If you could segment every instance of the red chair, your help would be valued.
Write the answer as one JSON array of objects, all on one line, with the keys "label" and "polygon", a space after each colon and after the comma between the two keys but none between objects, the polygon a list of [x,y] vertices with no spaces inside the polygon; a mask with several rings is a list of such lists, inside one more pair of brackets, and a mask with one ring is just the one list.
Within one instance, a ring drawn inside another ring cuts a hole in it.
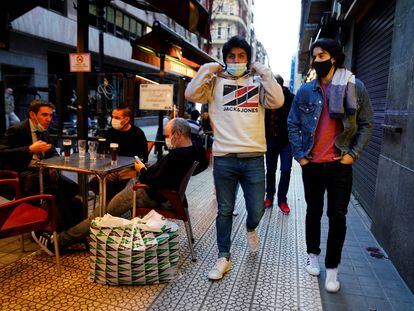
[{"label": "red chair", "polygon": [[149,155],[151,153],[152,149],[155,144],[155,141],[147,141],[147,154]]},{"label": "red chair", "polygon": [[160,214],[167,218],[181,220],[184,222],[192,261],[195,262],[196,260],[194,249],[194,239],[188,209],[188,203],[185,194],[186,188],[193,173],[198,164],[196,160],[183,179],[181,183],[178,191],[167,189],[159,189],[158,192],[170,202],[173,209],[166,209],[162,207],[138,207],[138,211],[136,204],[136,189],[151,189],[147,184],[136,183],[133,188],[133,205],[132,216],[135,217],[136,215],[143,216],[152,210],[156,211]]},{"label": "red chair", "polygon": [[[17,199],[8,202],[0,203],[0,238],[4,238],[12,236],[21,235],[37,230],[45,230],[53,232],[53,236],[56,258],[57,271],[59,276],[61,272],[60,265],[58,244],[56,228],[56,209],[55,198],[51,195],[46,194],[29,196],[24,198],[17,198],[20,194],[18,177],[12,178],[0,179],[0,187],[7,185],[13,187],[15,191]],[[49,210],[39,207],[40,203],[48,202]],[[0,174],[1,175],[5,171],[1,171]]]}]

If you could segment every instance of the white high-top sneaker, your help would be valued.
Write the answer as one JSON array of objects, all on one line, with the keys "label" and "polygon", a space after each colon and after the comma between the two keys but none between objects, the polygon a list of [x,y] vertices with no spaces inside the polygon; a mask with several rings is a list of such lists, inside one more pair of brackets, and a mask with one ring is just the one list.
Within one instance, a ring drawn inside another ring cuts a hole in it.
[{"label": "white high-top sneaker", "polygon": [[320,268],[318,259],[318,255],[311,253],[309,253],[307,259],[306,266],[305,268],[308,273],[314,276],[318,276],[320,273]]},{"label": "white high-top sneaker", "polygon": [[327,267],[326,272],[325,289],[329,292],[334,293],[338,292],[340,288],[340,283],[338,280],[338,268],[330,269],[329,270]]}]

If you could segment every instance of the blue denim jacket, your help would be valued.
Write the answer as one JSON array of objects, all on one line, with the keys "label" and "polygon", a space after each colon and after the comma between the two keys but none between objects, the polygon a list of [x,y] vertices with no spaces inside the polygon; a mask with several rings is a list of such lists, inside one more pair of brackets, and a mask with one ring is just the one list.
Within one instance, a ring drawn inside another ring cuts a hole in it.
[{"label": "blue denim jacket", "polygon": [[[324,103],[321,87],[318,79],[305,84],[299,89],[294,99],[288,118],[288,134],[291,145],[294,158],[298,161],[304,157],[311,158],[310,153],[314,144],[314,135]],[[342,118],[343,130],[335,139],[335,146],[340,150],[342,155],[348,153],[356,160],[359,156],[363,148],[367,143],[372,135],[373,119],[373,113],[368,94],[364,85],[360,80],[356,79],[357,112],[353,115],[347,115]]]}]

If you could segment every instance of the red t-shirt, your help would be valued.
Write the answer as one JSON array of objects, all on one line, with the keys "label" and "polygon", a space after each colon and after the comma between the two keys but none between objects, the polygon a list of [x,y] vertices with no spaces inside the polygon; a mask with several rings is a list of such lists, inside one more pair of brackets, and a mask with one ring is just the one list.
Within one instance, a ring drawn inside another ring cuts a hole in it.
[{"label": "red t-shirt", "polygon": [[314,145],[311,152],[312,157],[309,161],[318,163],[329,162],[335,161],[334,157],[339,157],[341,153],[335,145],[334,146],[335,139],[343,130],[343,125],[341,119],[331,119],[329,113],[327,98],[327,89],[330,84],[321,84],[322,91],[324,100],[324,104],[318,123],[315,133],[314,140]]}]

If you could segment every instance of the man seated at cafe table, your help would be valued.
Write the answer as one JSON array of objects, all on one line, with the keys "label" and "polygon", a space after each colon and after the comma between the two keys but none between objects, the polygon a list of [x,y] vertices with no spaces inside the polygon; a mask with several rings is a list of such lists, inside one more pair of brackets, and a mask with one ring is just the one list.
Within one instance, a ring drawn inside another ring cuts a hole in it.
[{"label": "man seated at cafe table", "polygon": [[[112,119],[111,123],[112,127],[105,133],[106,143],[106,150],[109,150],[109,145],[112,143],[118,143],[118,155],[130,157],[138,156],[146,164],[148,160],[147,148],[147,140],[143,131],[138,127],[132,124],[133,116],[131,109],[127,106],[119,106],[112,111]],[[107,201],[109,201],[119,192],[124,188],[130,179],[136,177],[136,171],[132,168],[126,168],[122,170],[108,175],[107,178]],[[97,177],[93,177],[89,183],[89,187],[95,194],[99,193],[99,182]]]},{"label": "man seated at cafe table", "polygon": [[[169,153],[162,158],[159,162],[147,168],[140,160],[135,161],[135,169],[139,177],[130,180],[125,188],[112,199],[108,205],[107,212],[113,216],[122,216],[132,209],[133,184],[138,181],[150,186],[151,190],[137,189],[137,209],[141,206],[150,207],[164,206],[166,208],[171,208],[169,202],[157,192],[157,189],[167,189],[178,190],[181,182],[195,161],[199,162],[194,174],[197,174],[205,169],[208,165],[206,159],[204,149],[192,144],[191,137],[191,131],[187,121],[181,118],[175,118],[168,122],[165,130],[166,144],[169,149]],[[85,220],[68,230],[61,233],[58,238],[59,248],[63,250],[73,244],[81,241],[88,236],[91,222],[99,213],[99,209],[95,209],[93,213]],[[54,248],[50,233],[44,232],[40,233],[36,233],[36,239],[43,250],[50,255],[54,255]]]},{"label": "man seated at cafe table", "polygon": [[[39,160],[58,156],[56,149],[51,143],[49,136],[49,127],[51,124],[54,106],[49,102],[42,100],[33,100],[29,107],[29,118],[15,124],[7,129],[0,145],[2,145],[0,152],[0,169],[6,169],[13,170],[18,172],[21,191],[24,195],[38,194],[40,192],[39,185],[39,168],[33,167]],[[78,194],[78,185],[74,182],[53,169],[48,169],[43,171],[44,193],[49,193],[55,195],[58,208],[58,229],[63,230],[70,227],[82,219],[82,205],[80,200],[74,197]]]}]

